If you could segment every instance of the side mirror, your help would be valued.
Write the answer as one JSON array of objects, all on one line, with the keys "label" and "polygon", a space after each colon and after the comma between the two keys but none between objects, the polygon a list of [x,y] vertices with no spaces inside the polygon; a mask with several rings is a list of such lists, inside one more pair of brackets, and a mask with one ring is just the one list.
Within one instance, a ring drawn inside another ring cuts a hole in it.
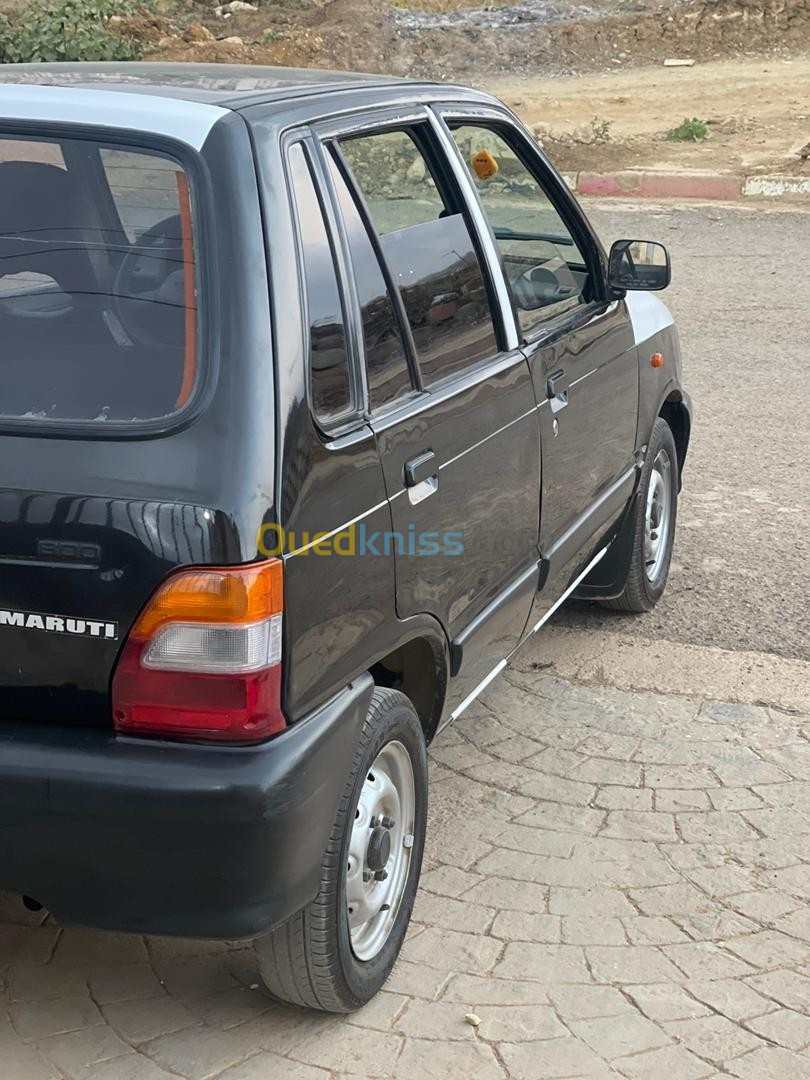
[{"label": "side mirror", "polygon": [[619,240],[614,243],[610,251],[608,269],[608,285],[615,290],[658,291],[664,289],[671,283],[671,269],[669,256],[665,247],[661,244],[650,241],[628,240]]}]

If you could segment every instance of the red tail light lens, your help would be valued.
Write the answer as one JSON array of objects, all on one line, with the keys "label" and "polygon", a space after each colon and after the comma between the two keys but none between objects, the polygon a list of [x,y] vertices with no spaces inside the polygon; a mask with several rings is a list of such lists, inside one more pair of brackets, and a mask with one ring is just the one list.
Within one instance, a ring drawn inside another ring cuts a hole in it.
[{"label": "red tail light lens", "polygon": [[279,559],[245,567],[184,569],[168,578],[153,596],[131,630],[114,675],[112,691],[115,728],[121,732],[226,741],[257,741],[280,732],[286,725],[280,706],[281,685],[282,565]]}]

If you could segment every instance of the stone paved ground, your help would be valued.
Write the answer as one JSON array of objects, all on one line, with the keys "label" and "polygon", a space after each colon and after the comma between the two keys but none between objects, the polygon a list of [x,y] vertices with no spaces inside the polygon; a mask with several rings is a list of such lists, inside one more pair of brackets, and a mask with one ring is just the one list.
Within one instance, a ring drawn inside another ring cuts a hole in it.
[{"label": "stone paved ground", "polygon": [[[24,912],[11,897],[0,901],[0,1079],[5,1080],[166,1080],[170,1077],[231,1080],[325,1080],[340,1076],[450,1080],[548,1080],[565,1077],[689,1080],[720,1076],[752,1080],[781,1080],[810,1076],[810,718],[751,706],[568,685],[525,661],[523,670],[510,670],[433,748],[432,808],[428,856],[412,932],[388,988],[365,1010],[349,1018],[323,1017],[277,1006],[262,993],[250,950],[240,946],[126,937],[58,927]],[[477,1029],[464,1021],[470,1011],[481,1019]]]}]

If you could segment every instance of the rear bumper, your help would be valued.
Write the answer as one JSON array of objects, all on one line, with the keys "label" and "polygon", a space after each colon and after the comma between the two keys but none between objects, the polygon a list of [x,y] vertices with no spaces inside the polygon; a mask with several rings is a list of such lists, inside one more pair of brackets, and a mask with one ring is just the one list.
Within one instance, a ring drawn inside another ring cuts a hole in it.
[{"label": "rear bumper", "polygon": [[46,906],[60,921],[134,932],[217,938],[238,938],[258,934],[285,920],[316,896],[323,854],[350,768],[373,687],[369,676],[355,682],[332,701],[266,744],[252,747],[225,747],[117,737],[109,732],[0,725],[0,889],[27,894]]}]

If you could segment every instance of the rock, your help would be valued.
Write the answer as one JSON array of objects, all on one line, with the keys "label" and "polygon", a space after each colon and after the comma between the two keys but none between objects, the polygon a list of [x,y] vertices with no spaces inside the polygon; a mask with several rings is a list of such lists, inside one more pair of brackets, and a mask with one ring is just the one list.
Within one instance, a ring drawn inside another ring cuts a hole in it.
[{"label": "rock", "polygon": [[424,159],[419,155],[407,169],[406,176],[407,180],[413,183],[417,183],[424,180],[426,172],[426,167]]},{"label": "rock", "polygon": [[466,1013],[465,1018],[466,1022],[475,1028],[479,1027],[482,1022],[481,1018],[474,1013]]},{"label": "rock", "polygon": [[251,12],[256,12],[258,9],[257,5],[241,0],[230,0],[230,2],[220,5],[219,11],[224,14],[225,13],[233,14]]},{"label": "rock", "polygon": [[182,39],[187,42],[193,44],[203,44],[215,40],[214,34],[199,22],[192,22],[182,34]]},{"label": "rock", "polygon": [[218,38],[219,44],[235,47],[244,48],[244,42],[242,38],[238,36],[230,36],[219,40]]},{"label": "rock", "polygon": [[690,58],[669,58],[664,60],[663,66],[668,67],[689,67],[694,66],[696,61]]}]

